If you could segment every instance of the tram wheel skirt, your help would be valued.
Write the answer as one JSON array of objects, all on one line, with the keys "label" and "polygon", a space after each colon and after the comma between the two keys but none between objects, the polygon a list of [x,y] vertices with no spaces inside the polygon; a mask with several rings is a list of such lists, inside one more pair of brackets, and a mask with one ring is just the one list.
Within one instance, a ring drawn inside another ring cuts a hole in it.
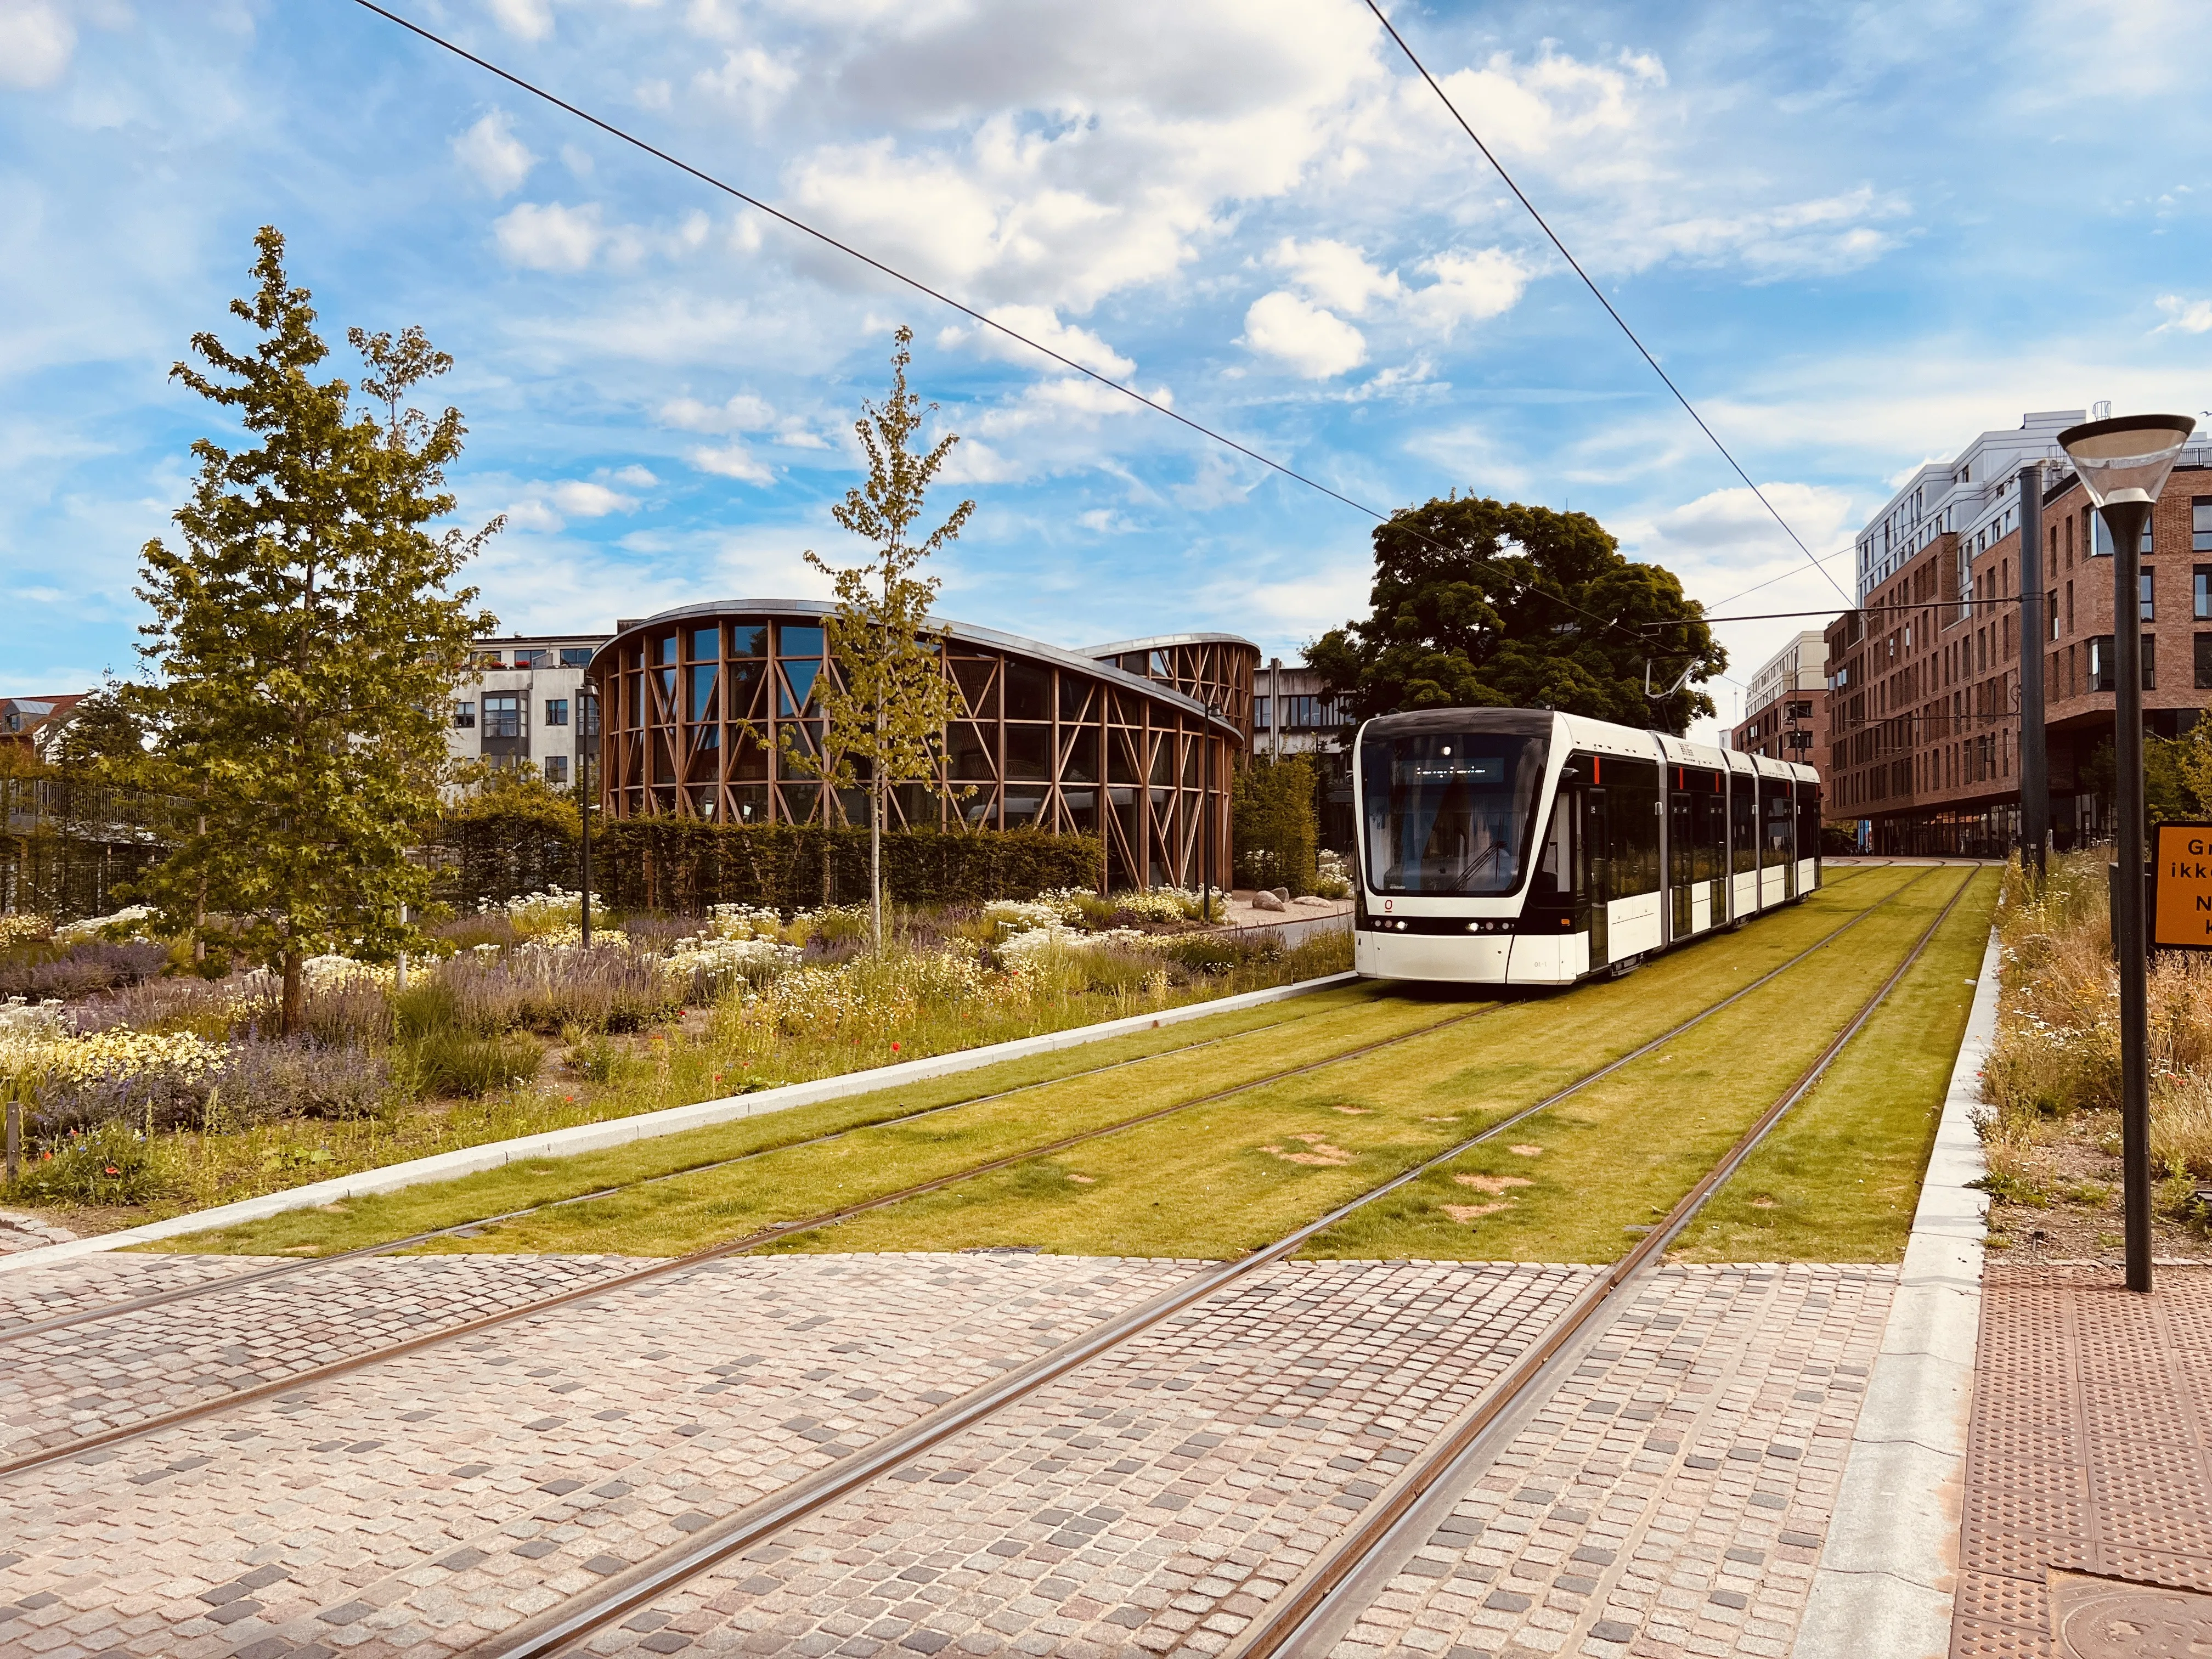
[{"label": "tram wheel skirt", "polygon": [[1589,936],[1586,932],[1560,936],[1494,936],[1466,938],[1429,934],[1397,935],[1362,929],[1355,934],[1355,970],[1373,977],[1459,983],[1505,985],[1559,985],[1574,982],[1589,970]]}]

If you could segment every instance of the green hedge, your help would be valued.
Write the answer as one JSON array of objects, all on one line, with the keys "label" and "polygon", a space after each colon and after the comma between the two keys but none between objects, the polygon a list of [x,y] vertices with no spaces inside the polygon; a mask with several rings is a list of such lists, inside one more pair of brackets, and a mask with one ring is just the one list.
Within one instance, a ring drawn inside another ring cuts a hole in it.
[{"label": "green hedge", "polygon": [[[691,913],[726,902],[770,905],[785,910],[867,901],[869,833],[865,827],[722,824],[691,819],[652,818],[606,822],[594,832],[594,887],[617,908]],[[1104,868],[1103,843],[1092,836],[1056,835],[1034,830],[956,831],[916,830],[888,831],[884,837],[883,864],[886,884],[893,898],[913,903],[976,902],[1067,887],[1097,889]]]},{"label": "green hedge", "polygon": [[580,849],[574,829],[538,812],[474,811],[466,816],[441,818],[424,850],[432,868],[434,896],[465,914],[474,910],[481,900],[496,903],[555,884],[574,892],[581,885]]},{"label": "green hedge", "polygon": [[1302,755],[1271,761],[1255,757],[1237,776],[1231,800],[1235,880],[1238,885],[1259,888],[1287,887],[1294,896],[1312,892],[1316,878],[1318,831],[1315,771],[1309,758]]}]

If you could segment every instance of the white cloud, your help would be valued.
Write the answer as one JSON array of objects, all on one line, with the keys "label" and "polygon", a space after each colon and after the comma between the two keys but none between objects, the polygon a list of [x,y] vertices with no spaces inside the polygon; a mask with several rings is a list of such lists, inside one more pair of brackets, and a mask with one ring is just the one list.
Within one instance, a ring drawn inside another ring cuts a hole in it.
[{"label": "white cloud", "polygon": [[615,482],[639,489],[652,488],[659,483],[659,479],[652,471],[641,465],[633,464],[626,465],[606,475]]},{"label": "white cloud", "polygon": [[1288,272],[1293,281],[1322,303],[1357,316],[1363,314],[1375,298],[1396,299],[1404,292],[1396,271],[1385,272],[1370,264],[1358,249],[1340,241],[1323,238],[1303,243],[1286,237],[1268,255],[1270,264]]},{"label": "white cloud", "polygon": [[763,121],[798,79],[799,70],[790,61],[775,58],[756,46],[730,50],[719,68],[700,71],[694,76],[693,88],[702,94],[743,111],[756,125]]},{"label": "white cloud", "polygon": [[1448,336],[1459,321],[1484,320],[1501,314],[1516,304],[1530,277],[1530,270],[1513,256],[1494,246],[1468,254],[1455,252],[1439,254],[1424,262],[1421,268],[1436,280],[1409,296],[1409,307],[1417,316]]},{"label": "white cloud", "polygon": [[1366,360],[1366,342],[1358,330],[1326,309],[1320,308],[1283,289],[1261,296],[1247,311],[1242,343],[1255,352],[1275,359],[1306,379],[1325,379],[1347,372]]},{"label": "white cloud", "polygon": [[512,504],[504,510],[508,529],[553,533],[565,527],[565,519],[545,501],[535,498],[526,498]]},{"label": "white cloud", "polygon": [[501,27],[524,40],[534,42],[547,38],[552,32],[554,25],[550,0],[489,0],[489,9]]},{"label": "white cloud", "polygon": [[2212,300],[2201,299],[2190,301],[2174,295],[2159,296],[2154,303],[2167,320],[2151,331],[2156,333],[2176,330],[2191,334],[2201,334],[2212,330]]},{"label": "white cloud", "polygon": [[[1134,373],[1136,362],[1116,351],[1094,331],[1062,323],[1052,309],[1043,307],[1018,305],[994,307],[988,314],[994,320],[1072,361],[1115,380],[1126,380]],[[998,331],[978,325],[970,327],[950,326],[939,331],[939,344],[947,348],[967,343],[989,356],[1022,365],[1042,368],[1045,360],[1027,347]]]},{"label": "white cloud", "polygon": [[32,90],[52,85],[59,79],[71,61],[76,39],[74,26],[61,9],[45,0],[0,0],[0,84]]},{"label": "white cloud", "polygon": [[720,447],[697,447],[688,453],[687,459],[697,470],[761,486],[769,486],[776,482],[773,470],[752,453],[744,443],[734,441]]},{"label": "white cloud", "polygon": [[1863,185],[1849,191],[1748,211],[1696,216],[1630,229],[1616,245],[1627,263],[1636,269],[1668,258],[1709,264],[1739,259],[1765,277],[1834,274],[1858,269],[1899,244],[1900,238],[1867,222],[1904,216],[1909,205],[1901,196]]},{"label": "white cloud", "polygon": [[678,398],[664,404],[659,414],[663,422],[684,429],[710,433],[756,432],[769,429],[776,423],[775,411],[766,402],[750,394],[735,394],[722,404],[711,405],[689,397]]},{"label": "white cloud", "polygon": [[511,117],[503,110],[491,110],[453,142],[454,155],[495,197],[503,196],[520,186],[538,159],[513,133]]},{"label": "white cloud", "polygon": [[596,203],[573,210],[559,203],[542,204],[523,203],[494,222],[500,252],[510,262],[530,269],[574,271],[586,268],[606,237],[600,223],[601,210]]},{"label": "white cloud", "polygon": [[577,517],[592,518],[633,509],[637,504],[635,500],[594,482],[565,481],[551,487],[549,495],[555,506],[562,513]]}]

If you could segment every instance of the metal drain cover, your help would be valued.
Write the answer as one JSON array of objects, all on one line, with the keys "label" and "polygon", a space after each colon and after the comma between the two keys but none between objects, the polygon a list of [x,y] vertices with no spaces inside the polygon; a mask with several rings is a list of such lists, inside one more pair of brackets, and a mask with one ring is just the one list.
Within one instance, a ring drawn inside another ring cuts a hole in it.
[{"label": "metal drain cover", "polygon": [[2048,1582],[2054,1634],[2062,1659],[2212,1659],[2212,1595],[2072,1573],[2051,1572]]}]

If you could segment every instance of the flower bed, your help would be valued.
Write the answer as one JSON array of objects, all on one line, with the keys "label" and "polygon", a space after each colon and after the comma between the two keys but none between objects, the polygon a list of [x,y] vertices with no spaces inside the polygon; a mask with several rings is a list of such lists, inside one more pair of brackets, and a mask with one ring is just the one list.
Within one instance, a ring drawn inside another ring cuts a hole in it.
[{"label": "flower bed", "polygon": [[1326,974],[1349,966],[1349,938],[1330,938],[1287,951],[1267,937],[1234,941],[1194,928],[1196,896],[1051,892],[1016,904],[898,915],[884,952],[867,951],[868,915],[854,906],[792,913],[726,904],[686,923],[634,916],[580,944],[580,896],[552,890],[480,910],[442,928],[444,949],[408,968],[321,955],[306,967],[306,1031],[276,1037],[281,981],[260,969],[211,983],[180,973],[64,1000],[16,1000],[0,1009],[0,1090],[22,1105],[33,1159],[13,1200],[174,1212],[403,1158],[984,1044]]}]

